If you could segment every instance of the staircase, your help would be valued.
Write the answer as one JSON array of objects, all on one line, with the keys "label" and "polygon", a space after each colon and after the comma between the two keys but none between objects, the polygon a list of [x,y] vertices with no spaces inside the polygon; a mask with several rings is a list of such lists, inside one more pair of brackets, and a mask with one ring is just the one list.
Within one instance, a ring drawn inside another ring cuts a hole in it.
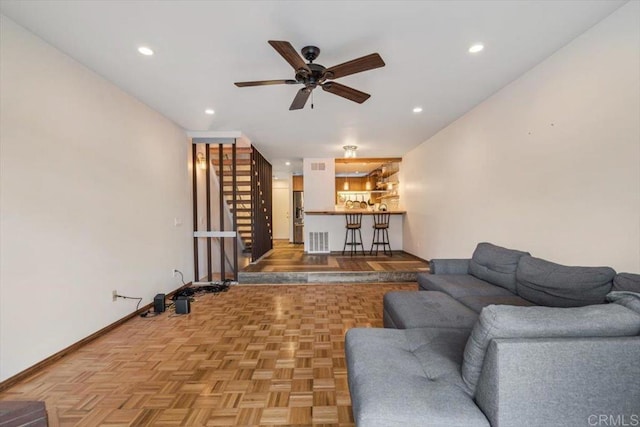
[{"label": "staircase", "polygon": [[[236,183],[235,202],[237,214],[237,230],[240,238],[244,245],[244,253],[251,253],[253,244],[252,237],[253,233],[252,204],[252,191],[251,160],[252,149],[249,147],[236,147]],[[223,183],[223,195],[231,213],[233,213],[234,206],[233,189],[233,178],[234,172],[232,158],[232,147],[229,145],[214,145],[211,149],[210,155],[214,170],[219,179],[222,175]],[[222,152],[223,160],[221,166],[219,158],[219,147],[223,147]]]}]

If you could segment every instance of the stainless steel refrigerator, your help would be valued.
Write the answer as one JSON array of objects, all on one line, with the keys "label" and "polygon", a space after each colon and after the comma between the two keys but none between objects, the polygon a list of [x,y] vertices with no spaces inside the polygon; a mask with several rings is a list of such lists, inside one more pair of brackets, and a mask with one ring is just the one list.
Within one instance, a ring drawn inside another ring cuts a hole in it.
[{"label": "stainless steel refrigerator", "polygon": [[293,191],[293,203],[294,219],[293,223],[294,229],[294,236],[293,243],[298,244],[304,243],[304,197],[302,191]]}]

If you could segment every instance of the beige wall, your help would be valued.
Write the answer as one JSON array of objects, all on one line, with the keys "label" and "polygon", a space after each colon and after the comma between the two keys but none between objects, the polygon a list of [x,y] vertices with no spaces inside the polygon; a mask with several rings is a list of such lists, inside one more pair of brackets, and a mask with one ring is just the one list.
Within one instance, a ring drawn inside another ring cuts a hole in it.
[{"label": "beige wall", "polygon": [[155,294],[177,288],[181,282],[170,273],[173,267],[183,271],[187,280],[192,280],[191,218],[188,161],[189,146],[185,133],[173,123],[6,18],[1,17],[0,32],[0,382],[134,311],[137,302],[130,300],[111,301],[112,289],[124,295],[143,298],[142,305],[151,302]]},{"label": "beige wall", "polygon": [[404,156],[401,170],[402,202],[407,211],[404,233],[404,249],[424,258],[451,257],[469,257],[479,240],[529,251],[534,255],[560,263],[584,265],[609,265],[620,271],[640,272],[640,2],[629,3],[446,128]]},{"label": "beige wall", "polygon": [[[305,158],[303,161],[303,167],[305,203],[305,211],[334,209],[335,201],[334,183],[335,179],[335,162],[333,158]],[[313,170],[312,164],[324,164],[325,170]]]}]

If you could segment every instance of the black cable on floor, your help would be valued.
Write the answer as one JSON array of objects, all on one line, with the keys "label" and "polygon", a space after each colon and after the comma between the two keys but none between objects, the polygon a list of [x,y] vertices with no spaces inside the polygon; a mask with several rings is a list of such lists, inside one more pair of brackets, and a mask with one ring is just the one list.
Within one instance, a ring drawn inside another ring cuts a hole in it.
[{"label": "black cable on floor", "polygon": [[212,283],[210,285],[206,285],[194,287],[190,287],[178,290],[170,299],[174,301],[181,297],[191,297],[197,294],[204,293],[213,293],[215,294],[223,292],[227,292],[230,287],[231,280],[226,279],[222,282]]}]

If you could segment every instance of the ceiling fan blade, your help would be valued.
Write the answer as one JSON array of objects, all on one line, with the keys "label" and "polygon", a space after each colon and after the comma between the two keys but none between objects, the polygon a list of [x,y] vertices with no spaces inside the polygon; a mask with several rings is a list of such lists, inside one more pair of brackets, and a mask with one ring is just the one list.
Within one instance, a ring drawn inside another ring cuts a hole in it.
[{"label": "ceiling fan blade", "polygon": [[288,79],[284,80],[271,80],[257,81],[239,82],[233,83],[238,87],[261,86],[267,85],[288,84],[294,84],[299,83],[295,80]]},{"label": "ceiling fan blade", "polygon": [[384,62],[378,53],[375,53],[356,59],[331,67],[326,70],[327,74],[331,73],[329,78],[333,79],[373,69],[385,66]]},{"label": "ceiling fan blade", "polygon": [[289,109],[289,110],[293,110],[302,109],[305,105],[307,100],[310,95],[312,90],[308,88],[304,88],[300,89],[297,93]]},{"label": "ceiling fan blade", "polygon": [[304,68],[307,72],[311,73],[310,69],[302,58],[288,41],[279,41],[269,40],[268,42],[296,71]]},{"label": "ceiling fan blade", "polygon": [[368,99],[370,95],[347,86],[340,84],[336,82],[328,82],[322,85],[323,90],[327,91],[336,95],[340,96],[358,103],[362,103]]}]

